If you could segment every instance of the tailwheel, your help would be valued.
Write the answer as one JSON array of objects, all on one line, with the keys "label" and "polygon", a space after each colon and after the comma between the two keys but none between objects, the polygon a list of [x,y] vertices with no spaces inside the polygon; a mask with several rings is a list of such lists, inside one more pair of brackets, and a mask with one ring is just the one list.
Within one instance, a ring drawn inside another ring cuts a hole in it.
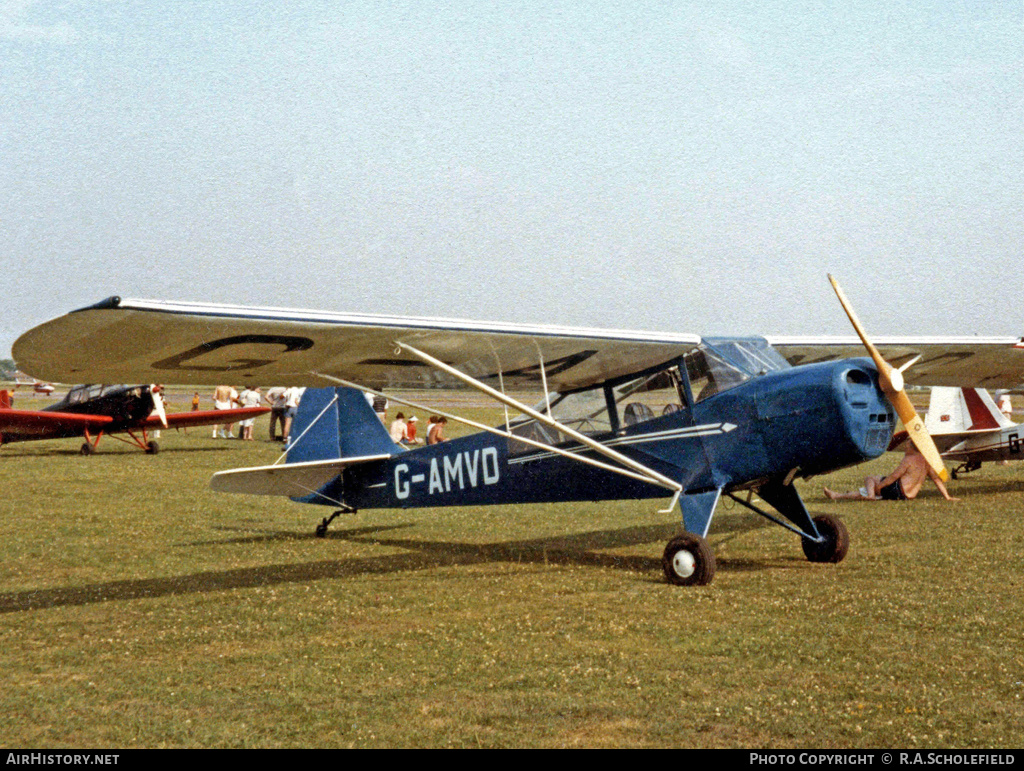
[{"label": "tailwheel", "polygon": [[956,467],[951,472],[952,479],[958,479],[958,474],[965,474],[981,468],[981,463],[977,462],[965,461],[965,462]]},{"label": "tailwheel", "polygon": [[322,522],[317,525],[315,532],[316,537],[322,538],[326,537],[329,524],[338,516],[344,514],[355,514],[357,510],[355,507],[348,506],[343,504],[344,508],[337,510],[328,518],[323,518]]},{"label": "tailwheel", "polygon": [[684,533],[673,538],[666,546],[662,562],[665,575],[670,583],[681,586],[698,586],[710,584],[716,571],[715,555],[703,537],[690,533]]},{"label": "tailwheel", "polygon": [[837,563],[843,560],[849,549],[849,534],[845,525],[839,518],[829,514],[820,514],[813,517],[813,522],[823,540],[818,542],[804,537],[802,544],[805,555],[809,561],[823,563]]},{"label": "tailwheel", "polygon": [[146,446],[145,449],[146,454],[157,454],[159,451],[159,444],[155,441],[149,441]]}]

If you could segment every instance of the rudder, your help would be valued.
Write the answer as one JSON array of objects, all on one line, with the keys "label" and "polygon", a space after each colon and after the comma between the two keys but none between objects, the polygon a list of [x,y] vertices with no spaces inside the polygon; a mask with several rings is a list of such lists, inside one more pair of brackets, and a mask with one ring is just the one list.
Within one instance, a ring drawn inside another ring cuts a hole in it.
[{"label": "rudder", "polygon": [[341,458],[387,454],[392,455],[402,452],[403,448],[393,442],[381,421],[374,412],[361,391],[346,387],[307,389],[303,395],[290,431],[290,442],[287,454],[287,462],[292,463]]},{"label": "rudder", "polygon": [[1013,425],[998,409],[988,392],[983,389],[947,387],[932,387],[929,406],[925,419],[926,428],[931,435],[938,436],[976,431],[990,431]]}]

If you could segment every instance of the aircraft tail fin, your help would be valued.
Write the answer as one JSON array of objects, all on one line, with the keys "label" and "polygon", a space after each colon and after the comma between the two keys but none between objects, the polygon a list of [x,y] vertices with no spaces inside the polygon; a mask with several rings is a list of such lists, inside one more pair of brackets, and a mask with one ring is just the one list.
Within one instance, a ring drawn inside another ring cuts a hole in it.
[{"label": "aircraft tail fin", "polygon": [[11,394],[9,390],[3,389],[5,390],[0,390],[0,409],[12,409]]},{"label": "aircraft tail fin", "polygon": [[925,420],[926,429],[934,436],[990,431],[995,431],[1015,424],[1001,413],[989,393],[985,389],[946,387],[933,387]]},{"label": "aircraft tail fin", "polygon": [[393,455],[406,450],[394,442],[361,391],[350,387],[306,389],[291,428],[287,460],[289,464],[344,458]]}]

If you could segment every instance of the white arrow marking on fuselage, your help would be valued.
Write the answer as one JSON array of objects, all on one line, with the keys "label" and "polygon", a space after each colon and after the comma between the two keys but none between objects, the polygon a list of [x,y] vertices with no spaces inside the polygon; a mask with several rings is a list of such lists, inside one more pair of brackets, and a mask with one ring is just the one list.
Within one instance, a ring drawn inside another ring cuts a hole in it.
[{"label": "white arrow marking on fuselage", "polygon": [[[722,434],[731,432],[738,427],[734,424],[723,422],[662,431],[623,437],[614,438],[602,443],[607,446],[631,445],[665,441],[675,439]],[[554,452],[541,452],[536,454],[531,454],[510,460],[509,463],[521,463],[556,456]],[[584,452],[587,448],[580,446],[565,448],[565,452],[576,453]]]}]

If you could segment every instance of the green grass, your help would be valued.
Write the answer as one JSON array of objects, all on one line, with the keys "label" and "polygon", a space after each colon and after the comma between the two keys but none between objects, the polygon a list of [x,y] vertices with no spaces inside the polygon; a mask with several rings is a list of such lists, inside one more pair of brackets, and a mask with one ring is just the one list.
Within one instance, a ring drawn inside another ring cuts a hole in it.
[{"label": "green grass", "polygon": [[[313,527],[330,508],[302,506],[280,499],[213,494],[207,482],[215,470],[273,462],[279,449],[267,442],[214,441],[204,428],[186,434],[165,431],[156,457],[105,439],[94,457],[79,457],[77,440],[11,445],[0,450],[5,495],[0,520],[0,742],[5,746],[88,747],[507,746],[548,747],[1017,747],[1024,741],[1024,643],[1021,639],[1024,465],[988,466],[949,485],[958,502],[946,504],[930,486],[916,503],[830,503],[821,496],[821,479],[800,485],[811,509],[841,514],[853,536],[850,554],[839,566],[807,563],[796,537],[733,505],[719,508],[709,538],[719,562],[711,587],[673,588],[661,578],[660,553],[677,527],[677,516],[656,514],[660,501],[362,512],[335,520],[327,539],[313,538]],[[828,478],[829,486],[852,488],[867,472],[885,473],[897,460],[893,455]]]}]

